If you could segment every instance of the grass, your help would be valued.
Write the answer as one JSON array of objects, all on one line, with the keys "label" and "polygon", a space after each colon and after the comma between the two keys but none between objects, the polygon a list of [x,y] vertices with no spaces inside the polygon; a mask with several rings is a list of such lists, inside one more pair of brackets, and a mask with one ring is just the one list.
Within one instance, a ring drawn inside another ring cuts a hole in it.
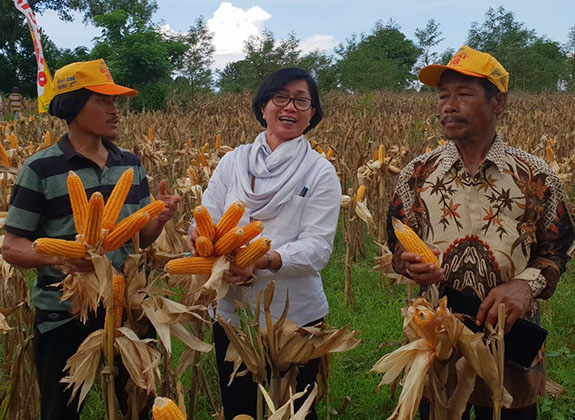
[{"label": "grass", "polygon": [[[380,280],[378,273],[370,273],[370,269],[374,264],[375,246],[368,246],[366,259],[357,261],[352,268],[352,288],[355,299],[353,304],[346,306],[344,295],[344,258],[345,250],[342,238],[338,235],[331,261],[322,273],[325,289],[330,305],[330,313],[327,318],[328,324],[337,328],[351,323],[352,328],[361,331],[361,343],[355,350],[332,356],[329,398],[317,404],[320,418],[326,418],[329,413],[331,419],[364,420],[387,418],[395,406],[399,393],[392,399],[388,387],[384,386],[379,394],[375,392],[382,375],[367,373],[380,357],[398,347],[401,341],[402,318],[400,310],[406,300],[406,286],[390,286]],[[563,420],[575,418],[575,312],[572,307],[575,296],[575,268],[572,264],[560,283],[554,297],[543,304],[543,325],[549,332],[546,344],[548,378],[562,385],[566,392],[558,398],[544,397],[539,404],[539,419],[544,420]],[[105,418],[99,387],[95,386],[85,402],[81,419],[92,420]],[[212,392],[219,399],[215,361],[213,354],[202,356],[202,366]],[[212,412],[204,392],[199,392],[195,419],[200,420],[212,419]],[[190,370],[182,380],[185,388],[190,387]],[[181,343],[174,343],[176,357],[182,351]],[[349,397],[350,402],[343,413],[337,413]]]}]

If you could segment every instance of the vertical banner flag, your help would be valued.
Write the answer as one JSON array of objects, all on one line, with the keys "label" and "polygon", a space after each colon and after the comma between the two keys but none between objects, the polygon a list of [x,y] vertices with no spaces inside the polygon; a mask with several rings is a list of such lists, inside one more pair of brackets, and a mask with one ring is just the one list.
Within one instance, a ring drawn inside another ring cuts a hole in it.
[{"label": "vertical banner flag", "polygon": [[37,76],[38,108],[39,112],[43,113],[47,112],[49,103],[53,96],[52,85],[52,81],[48,67],[44,59],[39,29],[33,12],[27,0],[14,0],[14,5],[19,11],[25,15],[31,35],[34,47],[37,64]]}]

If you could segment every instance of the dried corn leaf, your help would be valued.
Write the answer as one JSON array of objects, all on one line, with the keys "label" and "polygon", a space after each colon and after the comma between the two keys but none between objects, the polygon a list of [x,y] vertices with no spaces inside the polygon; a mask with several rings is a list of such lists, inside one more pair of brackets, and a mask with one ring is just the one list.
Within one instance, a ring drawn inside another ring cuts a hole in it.
[{"label": "dried corn leaf", "polygon": [[122,327],[118,329],[123,335],[115,339],[115,343],[119,349],[123,363],[129,373],[131,378],[138,387],[144,389],[149,394],[156,391],[156,383],[159,382],[161,377],[159,368],[161,360],[161,353],[148,344],[157,341],[152,339],[139,339],[133,331],[126,327]]},{"label": "dried corn leaf", "polygon": [[78,403],[78,412],[82,403],[93,384],[102,360],[104,341],[104,330],[97,330],[89,335],[79,347],[76,353],[68,359],[64,371],[69,371],[69,375],[61,379],[61,383],[68,383],[66,389],[73,388],[69,402],[71,402],[80,389],[80,393]]}]

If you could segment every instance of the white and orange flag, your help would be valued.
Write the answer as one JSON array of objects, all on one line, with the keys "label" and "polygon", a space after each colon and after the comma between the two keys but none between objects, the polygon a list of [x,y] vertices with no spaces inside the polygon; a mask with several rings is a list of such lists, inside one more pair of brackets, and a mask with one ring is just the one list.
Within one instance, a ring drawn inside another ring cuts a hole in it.
[{"label": "white and orange flag", "polygon": [[44,59],[40,33],[35,16],[27,0],[14,0],[14,5],[19,11],[25,15],[29,28],[33,42],[37,64],[37,75],[38,109],[40,113],[47,112],[49,103],[53,96],[52,85],[52,79],[47,64]]}]

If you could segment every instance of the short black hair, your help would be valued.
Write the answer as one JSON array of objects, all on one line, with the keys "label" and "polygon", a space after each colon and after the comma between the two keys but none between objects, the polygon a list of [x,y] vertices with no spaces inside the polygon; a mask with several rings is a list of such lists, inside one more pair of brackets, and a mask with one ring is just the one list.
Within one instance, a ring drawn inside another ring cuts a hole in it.
[{"label": "short black hair", "polygon": [[312,106],[316,111],[312,118],[308,127],[304,130],[304,134],[316,126],[322,120],[323,113],[319,97],[319,91],[316,82],[307,72],[300,68],[294,67],[290,68],[284,68],[276,71],[267,76],[260,86],[252,101],[252,110],[256,118],[264,128],[268,126],[263,116],[261,109],[271,98],[273,94],[283,89],[286,85],[295,80],[305,80],[308,85],[312,101]]},{"label": "short black hair", "polygon": [[49,104],[48,113],[53,116],[66,120],[67,124],[69,125],[85,106],[91,95],[96,94],[88,89],[83,88],[81,89],[56,95],[52,99]]}]

